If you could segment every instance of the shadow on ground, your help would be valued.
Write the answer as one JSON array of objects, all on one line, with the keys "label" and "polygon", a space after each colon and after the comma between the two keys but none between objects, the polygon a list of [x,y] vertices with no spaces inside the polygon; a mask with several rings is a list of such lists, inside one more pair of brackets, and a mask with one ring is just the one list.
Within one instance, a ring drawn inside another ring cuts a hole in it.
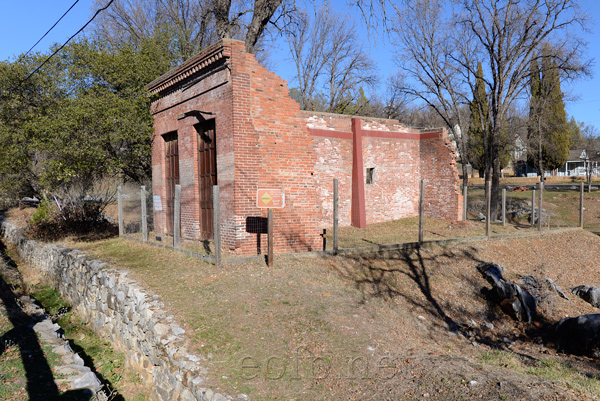
[{"label": "shadow on ground", "polygon": [[[23,310],[19,302],[19,295],[14,291],[15,286],[8,283],[0,275],[0,299],[6,310],[8,318],[13,327],[8,332],[0,333],[0,356],[4,353],[8,347],[18,346],[26,375],[26,388],[30,401],[84,401],[96,399],[94,394],[88,389],[71,390],[61,393],[56,384],[54,376],[36,333],[32,327],[37,321]],[[11,282],[14,278],[19,283],[16,287],[23,286],[22,280],[16,264],[6,253],[6,246],[0,240],[0,263],[4,263],[11,277]],[[90,358],[85,353],[82,348],[70,342],[72,347],[100,379],[102,383],[107,383],[94,369]],[[124,400],[117,394],[115,400]]]}]

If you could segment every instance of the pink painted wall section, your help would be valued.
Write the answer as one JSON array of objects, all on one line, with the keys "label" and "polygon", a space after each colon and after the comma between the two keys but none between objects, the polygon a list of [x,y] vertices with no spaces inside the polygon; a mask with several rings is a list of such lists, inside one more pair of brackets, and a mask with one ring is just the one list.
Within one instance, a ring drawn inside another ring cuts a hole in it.
[{"label": "pink painted wall section", "polygon": [[333,219],[333,179],[338,179],[339,208],[339,222],[340,226],[351,226],[352,186],[352,156],[353,144],[351,139],[342,139],[313,136],[312,140],[316,156],[315,173],[315,184],[318,191],[317,195],[318,205],[320,212],[319,229],[331,228]]},{"label": "pink painted wall section", "polygon": [[364,137],[363,142],[364,168],[374,168],[373,183],[365,185],[366,205],[366,216],[367,224],[371,224],[418,215],[418,207],[420,171],[417,167],[420,162],[420,142],[416,140],[380,138],[372,137]]}]

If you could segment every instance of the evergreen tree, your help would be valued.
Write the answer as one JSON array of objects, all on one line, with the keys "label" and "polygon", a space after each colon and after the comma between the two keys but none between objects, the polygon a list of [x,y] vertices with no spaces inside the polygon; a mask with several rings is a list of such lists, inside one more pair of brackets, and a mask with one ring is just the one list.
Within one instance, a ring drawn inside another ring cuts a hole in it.
[{"label": "evergreen tree", "polygon": [[571,141],[571,131],[567,121],[564,101],[560,85],[560,79],[556,61],[552,60],[549,71],[543,75],[542,84],[543,85],[548,97],[546,114],[548,123],[548,139],[543,157],[545,165],[548,169],[555,169],[564,166],[568,158]]},{"label": "evergreen tree", "polygon": [[476,77],[476,82],[472,100],[469,105],[470,113],[470,122],[468,134],[468,159],[474,169],[478,170],[482,177],[485,165],[485,152],[487,137],[489,134],[489,128],[490,124],[489,117],[489,106],[483,78],[482,64],[479,61]]},{"label": "evergreen tree", "polygon": [[533,53],[530,65],[530,108],[529,115],[528,138],[528,164],[534,165],[540,175],[543,170],[542,159],[542,133],[543,131],[542,126],[543,122],[542,115],[542,100],[540,70],[536,53]]},{"label": "evergreen tree", "polygon": [[541,177],[544,171],[562,167],[566,163],[572,142],[573,130],[567,120],[563,96],[560,85],[560,78],[556,61],[546,54],[549,52],[545,50],[542,57],[541,72],[536,56],[532,56],[531,69],[531,81],[530,120],[528,133],[529,143],[528,161],[535,166]]}]

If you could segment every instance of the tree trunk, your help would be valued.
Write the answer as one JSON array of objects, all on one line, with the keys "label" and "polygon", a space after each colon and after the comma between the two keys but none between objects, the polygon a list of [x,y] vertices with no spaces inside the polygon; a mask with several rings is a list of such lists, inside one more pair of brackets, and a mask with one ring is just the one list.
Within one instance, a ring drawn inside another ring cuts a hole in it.
[{"label": "tree trunk", "polygon": [[281,4],[283,0],[255,0],[253,16],[248,28],[245,40],[245,48],[247,53],[254,53],[256,44],[262,35],[267,25]]},{"label": "tree trunk", "polygon": [[231,24],[229,19],[229,15],[231,7],[231,0],[215,0],[213,4],[213,11],[215,18],[215,23],[218,37],[221,39],[230,39],[232,29]]}]

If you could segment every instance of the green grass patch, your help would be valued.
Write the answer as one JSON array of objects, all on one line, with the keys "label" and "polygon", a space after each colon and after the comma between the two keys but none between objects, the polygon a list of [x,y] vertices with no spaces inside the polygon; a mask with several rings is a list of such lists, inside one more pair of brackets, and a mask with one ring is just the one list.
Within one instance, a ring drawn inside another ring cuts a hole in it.
[{"label": "green grass patch", "polygon": [[582,374],[579,370],[567,362],[555,360],[549,358],[541,360],[535,367],[527,369],[526,373],[544,378],[544,379],[563,383],[566,386],[580,392],[593,396],[600,394],[600,381],[596,376]]},{"label": "green grass patch", "polygon": [[513,353],[501,350],[492,350],[485,352],[481,353],[478,358],[479,361],[487,364],[496,366],[509,368],[515,370],[520,370],[520,364],[518,360]]},{"label": "green grass patch", "polygon": [[[111,343],[104,340],[93,331],[90,326],[71,310],[71,306],[52,286],[40,284],[35,280],[36,274],[27,264],[21,262],[15,255],[14,250],[10,249],[5,252],[17,261],[18,269],[4,269],[3,276],[9,275],[15,281],[17,274],[22,281],[20,271],[25,271],[25,283],[18,288],[32,296],[51,318],[60,325],[74,352],[83,358],[86,365],[96,372],[102,382],[127,397],[118,396],[116,400],[130,400],[143,401],[148,399],[150,390],[142,385],[139,377],[136,373],[124,370],[124,354],[113,349]],[[27,399],[27,375],[22,360],[22,356],[18,346],[9,346],[6,352],[0,354],[0,400],[18,400]],[[52,352],[53,345],[47,346],[40,341],[44,352],[44,358],[52,368],[63,365],[62,357]],[[0,332],[5,333],[14,329],[3,304],[0,301]],[[60,374],[54,373],[54,379],[65,378]]]},{"label": "green grass patch", "polygon": [[43,307],[46,313],[52,317],[57,316],[68,311],[70,307],[69,303],[62,299],[59,293],[52,287],[48,285],[37,285],[30,288],[30,293]]},{"label": "green grass patch", "polygon": [[84,321],[76,314],[72,312],[70,306],[53,287],[45,285],[31,287],[31,294],[42,306],[46,312],[56,320],[63,330],[72,347],[84,360],[87,366],[91,367],[96,373],[100,375],[104,382],[108,381],[113,388],[118,388],[121,381],[132,376],[126,376],[124,369],[124,355],[111,347],[111,343],[102,339],[90,328],[88,323]]},{"label": "green grass patch", "polygon": [[594,375],[587,375],[581,372],[570,363],[562,360],[551,358],[542,359],[537,361],[534,366],[528,366],[522,363],[518,356],[511,352],[500,350],[493,350],[479,354],[478,361],[486,364],[504,368],[508,368],[519,373],[535,376],[545,380],[561,383],[563,386],[593,397],[597,396],[600,392],[600,380]]}]

